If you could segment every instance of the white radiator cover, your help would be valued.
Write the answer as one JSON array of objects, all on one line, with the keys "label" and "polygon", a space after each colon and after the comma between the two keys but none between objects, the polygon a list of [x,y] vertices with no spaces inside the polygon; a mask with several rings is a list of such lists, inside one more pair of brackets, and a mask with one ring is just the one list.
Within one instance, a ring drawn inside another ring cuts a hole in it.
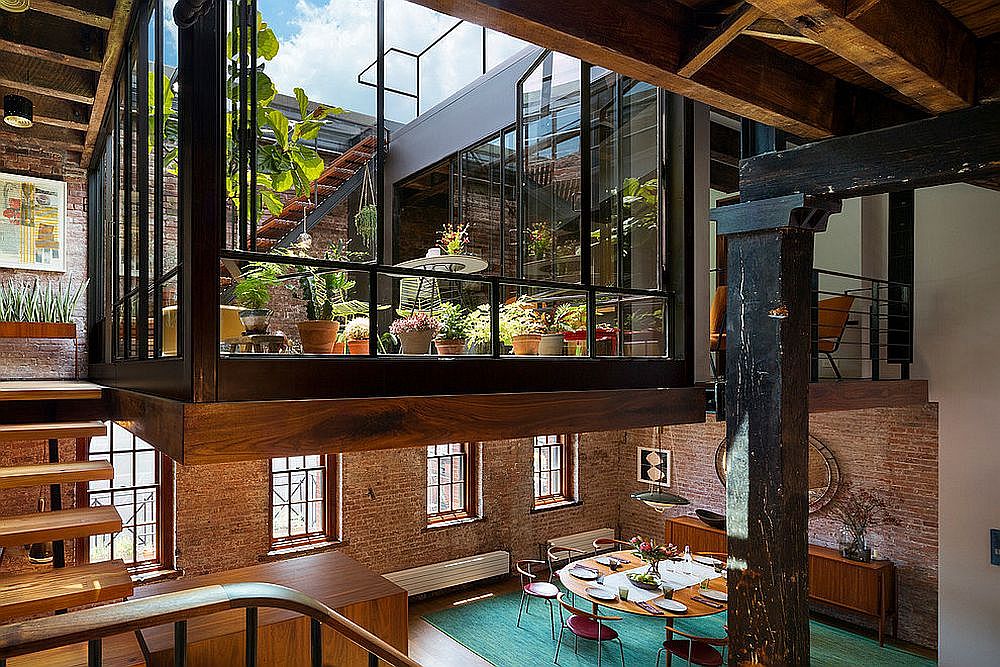
[{"label": "white radiator cover", "polygon": [[382,575],[387,579],[405,589],[410,596],[431,592],[496,576],[508,575],[510,571],[510,553],[506,551],[496,551],[394,572]]},{"label": "white radiator cover", "polygon": [[556,546],[572,548],[587,552],[593,552],[593,541],[599,538],[603,538],[616,539],[615,530],[610,528],[602,528],[593,530],[569,535],[548,540],[547,545],[549,547]]}]

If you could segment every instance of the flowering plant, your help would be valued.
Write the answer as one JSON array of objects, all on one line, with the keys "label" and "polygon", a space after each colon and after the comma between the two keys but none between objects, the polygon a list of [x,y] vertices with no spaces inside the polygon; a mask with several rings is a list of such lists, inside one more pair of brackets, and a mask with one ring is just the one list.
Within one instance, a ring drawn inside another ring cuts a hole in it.
[{"label": "flowering plant", "polygon": [[419,312],[409,316],[398,319],[392,322],[390,326],[390,332],[397,337],[401,335],[426,331],[433,331],[435,336],[440,329],[440,323],[434,317],[427,313]]},{"label": "flowering plant", "polygon": [[449,222],[445,224],[440,233],[440,237],[437,244],[441,251],[448,255],[456,255],[463,254],[468,240],[468,224],[462,225],[453,224]]},{"label": "flowering plant", "polygon": [[552,234],[547,221],[541,220],[533,222],[526,232],[526,244],[530,255],[536,258],[542,258],[548,253],[552,245]]},{"label": "flowering plant", "polygon": [[646,540],[639,536],[635,536],[628,542],[633,546],[635,555],[649,565],[649,573],[658,576],[658,563],[675,555],[677,551],[673,545],[656,544],[652,539]]},{"label": "flowering plant", "polygon": [[368,340],[370,335],[370,320],[366,317],[356,317],[348,322],[345,328],[345,336],[346,340]]}]

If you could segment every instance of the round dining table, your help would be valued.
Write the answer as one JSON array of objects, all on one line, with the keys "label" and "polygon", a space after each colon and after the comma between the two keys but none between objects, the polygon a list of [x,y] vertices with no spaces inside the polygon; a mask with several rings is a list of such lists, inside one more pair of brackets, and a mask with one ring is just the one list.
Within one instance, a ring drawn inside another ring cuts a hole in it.
[{"label": "round dining table", "polygon": [[[563,586],[577,597],[591,603],[595,614],[599,613],[599,607],[621,612],[642,616],[663,618],[667,628],[672,628],[675,619],[702,617],[720,613],[727,610],[727,603],[713,601],[713,606],[692,598],[700,594],[700,584],[695,584],[686,588],[675,589],[672,594],[672,599],[680,602],[688,608],[686,612],[674,613],[656,607],[657,614],[645,609],[632,600],[624,601],[619,598],[616,590],[603,586],[615,594],[615,600],[599,600],[588,595],[586,590],[595,586],[596,581],[577,578],[569,572],[576,564],[597,570],[602,578],[617,573],[621,573],[640,568],[644,571],[649,565],[637,557],[633,551],[626,550],[600,555],[628,561],[615,570],[598,562],[594,557],[576,560],[559,570],[558,575]],[[728,593],[726,577],[709,579],[709,588]],[[648,602],[654,606],[655,600],[662,599],[664,595],[660,594]],[[666,657],[667,667],[671,664],[671,655],[667,650]],[[667,639],[671,639],[672,632],[668,629],[664,631]],[[632,590],[642,590],[630,585]]]}]

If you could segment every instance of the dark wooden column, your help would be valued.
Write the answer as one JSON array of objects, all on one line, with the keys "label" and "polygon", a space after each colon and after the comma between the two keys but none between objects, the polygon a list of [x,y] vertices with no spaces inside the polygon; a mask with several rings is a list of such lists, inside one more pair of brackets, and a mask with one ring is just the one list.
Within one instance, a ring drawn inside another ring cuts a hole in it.
[{"label": "dark wooden column", "polygon": [[730,665],[809,665],[807,525],[808,517],[808,399],[810,332],[810,282],[813,256],[813,233],[824,229],[828,215],[840,210],[840,202],[794,195],[721,207],[713,211],[719,234],[728,236],[727,368],[727,521],[729,560],[729,603]]}]

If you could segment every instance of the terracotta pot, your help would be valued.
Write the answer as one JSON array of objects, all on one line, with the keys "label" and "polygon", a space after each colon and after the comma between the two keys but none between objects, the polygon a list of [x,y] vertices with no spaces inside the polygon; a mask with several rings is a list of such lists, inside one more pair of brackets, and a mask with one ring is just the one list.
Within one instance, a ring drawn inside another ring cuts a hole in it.
[{"label": "terracotta pot", "polygon": [[357,340],[348,340],[346,344],[351,355],[369,355],[369,339],[359,339]]},{"label": "terracotta pot", "polygon": [[566,343],[569,356],[587,356],[587,340],[567,340]]},{"label": "terracotta pot", "polygon": [[316,320],[306,320],[297,323],[303,351],[306,354],[333,354],[340,325],[338,321]]},{"label": "terracotta pot", "polygon": [[524,335],[512,336],[512,344],[514,355],[537,355],[539,352],[539,347],[542,336],[539,334],[526,334]]},{"label": "terracotta pot", "polygon": [[558,356],[563,355],[564,345],[564,338],[562,333],[555,334],[545,334],[541,336],[541,340],[538,349],[538,354],[544,356]]},{"label": "terracotta pot", "polygon": [[337,355],[338,354],[342,355],[346,353],[346,344],[343,340],[339,340],[341,341],[336,342],[333,349],[333,354]]},{"label": "terracotta pot", "polygon": [[460,339],[454,340],[444,340],[436,339],[434,342],[435,347],[439,355],[444,356],[453,356],[465,354],[465,341]]},{"label": "terracotta pot", "polygon": [[266,334],[268,330],[269,322],[271,311],[267,309],[245,309],[239,311],[239,318],[244,328],[245,333],[250,335],[257,334]]},{"label": "terracotta pot", "polygon": [[429,353],[430,345],[432,340],[436,334],[436,330],[428,329],[417,331],[404,333],[397,335],[401,344],[401,348],[400,353],[406,355],[425,355]]}]

